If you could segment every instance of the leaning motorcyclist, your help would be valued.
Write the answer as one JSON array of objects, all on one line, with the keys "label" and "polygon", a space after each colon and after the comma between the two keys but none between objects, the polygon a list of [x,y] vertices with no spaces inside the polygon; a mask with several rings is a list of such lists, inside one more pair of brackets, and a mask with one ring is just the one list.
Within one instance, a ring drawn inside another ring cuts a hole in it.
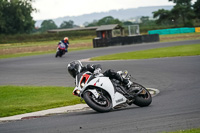
[{"label": "leaning motorcyclist", "polygon": [[69,40],[69,38],[68,37],[64,37],[64,39],[59,42],[58,45],[62,44],[62,42],[65,46],[65,52],[68,52]]},{"label": "leaning motorcyclist", "polygon": [[[71,76],[75,78],[77,74],[78,74],[85,71],[90,71],[92,73],[96,74],[101,72],[102,70],[101,66],[100,64],[94,65],[95,64],[90,65],[92,64],[88,64],[85,66],[81,66],[77,64],[72,62],[73,63],[68,64],[68,71],[71,75]],[[111,78],[109,79],[114,79],[118,80],[122,83],[129,88],[130,87],[132,83],[131,81],[120,76],[120,74],[119,74],[113,70],[111,69],[106,70],[103,74],[105,76]]]}]

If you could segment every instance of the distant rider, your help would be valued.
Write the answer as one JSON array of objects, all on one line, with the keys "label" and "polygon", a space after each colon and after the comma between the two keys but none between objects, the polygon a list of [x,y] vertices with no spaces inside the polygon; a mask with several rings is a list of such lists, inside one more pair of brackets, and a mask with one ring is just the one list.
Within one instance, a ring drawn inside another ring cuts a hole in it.
[{"label": "distant rider", "polygon": [[[97,74],[95,73],[99,73],[103,70],[102,69],[100,64],[95,65],[87,64],[87,66],[83,66],[83,67],[77,65],[79,64],[74,64],[73,62],[69,64],[68,67],[68,71],[71,75],[71,76],[75,78],[77,74],[78,74],[85,71],[90,71],[92,73]],[[130,87],[132,83],[131,81],[120,76],[120,74],[119,74],[113,70],[111,69],[106,70],[103,74],[105,76],[111,78],[109,79],[114,79],[118,80],[122,83],[129,88]]]},{"label": "distant rider", "polygon": [[68,52],[68,49],[69,41],[68,37],[64,37],[64,39],[59,42],[58,45],[62,44],[63,43],[66,47],[65,46],[65,51]]}]

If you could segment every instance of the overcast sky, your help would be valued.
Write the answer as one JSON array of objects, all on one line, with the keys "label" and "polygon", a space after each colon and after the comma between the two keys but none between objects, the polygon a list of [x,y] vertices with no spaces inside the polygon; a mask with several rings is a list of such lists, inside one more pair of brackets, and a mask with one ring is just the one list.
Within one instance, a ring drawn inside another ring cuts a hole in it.
[{"label": "overcast sky", "polygon": [[[32,14],[34,20],[54,19],[55,18],[67,16],[75,16],[92,13],[95,12],[103,12],[115,9],[122,9],[133,8],[149,6],[171,5],[175,5],[173,3],[168,1],[169,0],[35,0],[34,4],[33,2],[33,7],[39,10],[38,11],[38,12]],[[197,1],[195,0],[194,0],[192,1]]]}]

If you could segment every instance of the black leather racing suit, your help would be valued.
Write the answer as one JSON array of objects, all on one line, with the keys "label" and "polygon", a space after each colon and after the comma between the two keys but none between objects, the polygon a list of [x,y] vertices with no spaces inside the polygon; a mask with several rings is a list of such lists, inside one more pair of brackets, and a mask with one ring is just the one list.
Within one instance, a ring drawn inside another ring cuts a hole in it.
[{"label": "black leather racing suit", "polygon": [[[103,74],[105,76],[111,78],[109,79],[114,79],[118,80],[124,84],[127,85],[129,83],[128,79],[125,79],[121,77],[118,73],[111,69],[106,70]],[[98,69],[102,70],[102,68],[100,64],[95,65],[87,64],[87,66],[82,69],[92,72],[90,73],[94,73],[94,71]]]}]

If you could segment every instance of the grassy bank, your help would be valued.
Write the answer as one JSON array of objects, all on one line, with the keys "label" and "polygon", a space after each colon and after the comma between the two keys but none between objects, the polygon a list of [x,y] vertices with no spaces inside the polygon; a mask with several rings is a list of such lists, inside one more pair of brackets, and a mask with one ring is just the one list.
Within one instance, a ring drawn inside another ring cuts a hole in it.
[{"label": "grassy bank", "polygon": [[[55,40],[57,41],[53,40],[55,41],[48,41],[34,42],[30,42],[18,43],[14,43],[0,44],[0,49],[7,49],[20,48],[27,47],[42,46],[53,46],[57,47],[56,46],[60,40]],[[89,43],[92,43],[92,36],[91,38],[83,39],[83,38],[76,40],[71,40],[69,41],[71,46],[73,47],[77,45]]]},{"label": "grassy bank", "polygon": [[[19,57],[26,56],[38,55],[51,53],[55,53],[56,49],[56,46],[59,40],[59,39],[56,40],[51,38],[51,36],[45,39],[44,37],[42,41],[38,40],[34,42],[34,39],[29,42],[15,43],[11,43],[0,44],[0,59],[7,58]],[[96,36],[92,36],[88,35],[89,36],[78,37],[78,36],[71,38],[70,39],[70,44],[69,51],[80,50],[85,49],[89,49],[93,47],[92,40]],[[185,33],[187,34],[182,34],[164,35],[160,35],[160,41],[163,42],[177,41],[190,40],[200,39],[200,33]]]},{"label": "grassy bank", "polygon": [[192,45],[187,45],[177,46],[161,48],[152,49],[139,51],[132,52],[122,53],[115,54],[102,56],[91,58],[91,60],[120,60],[137,59],[142,59],[157,58],[168,57],[185,56],[189,56],[200,55],[200,44],[194,44]]},{"label": "grassy bank", "polygon": [[31,112],[48,109],[58,107],[72,105],[80,103],[80,98],[77,97],[72,95],[73,87],[50,87],[46,86],[46,87],[26,86],[0,86],[0,117],[4,117],[9,116],[26,113]]},{"label": "grassy bank", "polygon": [[66,36],[70,38],[70,40],[77,40],[77,38],[82,39],[87,39],[91,37],[91,35],[93,39],[96,35],[96,31],[94,30],[84,30],[80,31],[70,31],[55,33],[49,33],[33,34],[20,34],[10,35],[6,35],[0,34],[0,44],[15,43],[35,42],[50,41],[54,41],[63,39],[63,37],[67,37]]},{"label": "grassy bank", "polygon": [[[40,55],[49,54],[56,54],[56,50],[51,50],[47,51],[43,51],[33,52],[29,52],[19,53],[21,52],[13,54],[8,54],[0,55],[0,59],[10,58],[14,58],[28,56]],[[80,47],[68,49],[69,52],[76,51],[84,50],[88,49],[92,49],[92,47],[90,46],[86,46],[88,47]]]},{"label": "grassy bank", "polygon": [[[56,48],[59,40],[57,41],[52,41],[36,42],[18,43],[4,44],[0,44],[0,59],[7,58],[20,57],[27,56],[38,55],[54,53],[56,52]],[[71,40],[70,42],[69,49],[68,47],[69,52],[74,51],[87,49],[91,49],[92,47],[92,39],[81,39],[79,40]]]},{"label": "grassy bank", "polygon": [[162,35],[158,36],[160,37],[160,42],[164,42],[177,41],[191,40],[195,40],[200,39],[200,32],[198,33],[191,33],[177,34],[166,35]]}]

